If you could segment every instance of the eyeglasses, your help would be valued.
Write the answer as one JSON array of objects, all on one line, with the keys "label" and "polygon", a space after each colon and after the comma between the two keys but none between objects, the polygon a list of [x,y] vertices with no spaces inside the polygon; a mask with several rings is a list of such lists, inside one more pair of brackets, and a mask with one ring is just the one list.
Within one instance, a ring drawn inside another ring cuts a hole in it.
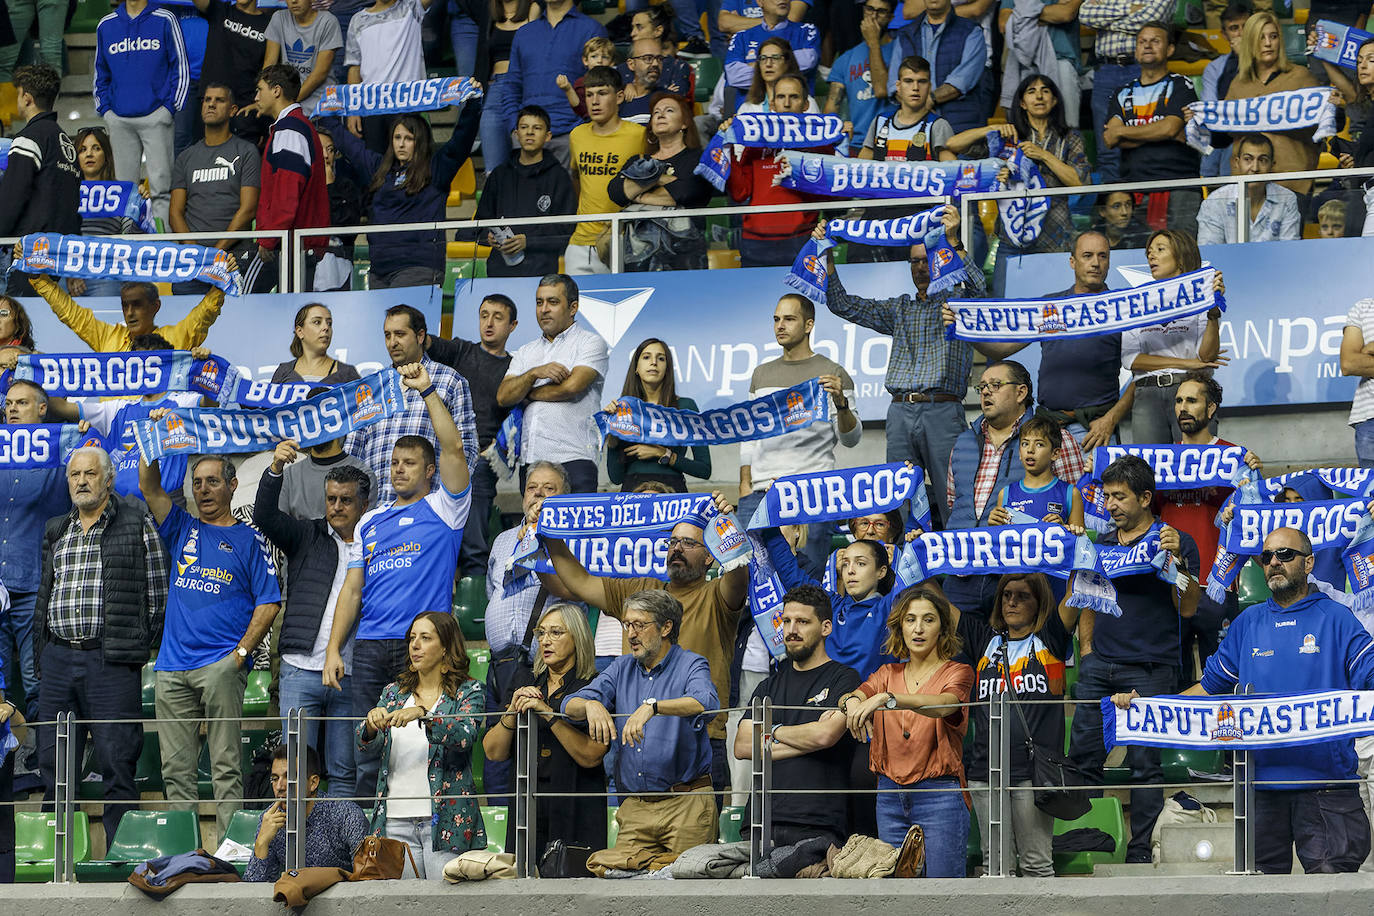
[{"label": "eyeglasses", "polygon": [[984,381],[973,387],[978,394],[990,393],[994,394],[999,391],[1002,387],[1017,384],[1013,382],[993,379],[995,380]]},{"label": "eyeglasses", "polygon": [[1311,554],[1299,551],[1290,547],[1284,547],[1273,550],[1264,550],[1259,555],[1260,562],[1262,566],[1266,566],[1270,564],[1272,560],[1276,558],[1282,563],[1287,563],[1292,562],[1295,558],[1311,556]]},{"label": "eyeglasses", "polygon": [[785,60],[786,56],[782,54],[762,54],[757,57],[759,62],[764,62],[777,63]]},{"label": "eyeglasses", "polygon": [[566,629],[552,628],[547,629],[537,628],[533,634],[536,640],[542,642],[546,637],[556,641],[569,633]]},{"label": "eyeglasses", "polygon": [[686,548],[696,548],[705,546],[702,542],[694,539],[681,537],[667,537],[664,542],[668,549],[672,549],[677,547]]},{"label": "eyeglasses", "polygon": [[662,61],[663,55],[649,54],[639,55],[628,59],[638,61],[645,64],[652,63],[658,63]]},{"label": "eyeglasses", "polygon": [[652,621],[621,621],[624,628],[632,631],[637,634],[656,628],[657,624]]}]

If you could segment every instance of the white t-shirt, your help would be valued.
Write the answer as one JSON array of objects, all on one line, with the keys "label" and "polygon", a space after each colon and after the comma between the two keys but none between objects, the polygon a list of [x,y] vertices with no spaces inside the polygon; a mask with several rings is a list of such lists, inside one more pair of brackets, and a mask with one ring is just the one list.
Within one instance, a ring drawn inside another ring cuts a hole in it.
[{"label": "white t-shirt", "polygon": [[[1374,418],[1374,379],[1362,378],[1357,387],[1352,402],[1349,423],[1353,425]],[[1345,326],[1359,329],[1366,344],[1374,342],[1374,298],[1366,298],[1356,302],[1348,313]]]},{"label": "white t-shirt", "polygon": [[[327,647],[332,628],[338,597],[347,574],[350,548],[331,527],[330,533],[338,552],[338,561],[317,636],[310,653],[282,653],[281,660],[299,669],[313,671],[323,671]],[[342,659],[345,666],[345,674],[351,673],[353,641],[350,637],[342,649]]]},{"label": "white t-shirt", "polygon": [[[1125,331],[1122,336],[1121,359],[1122,366],[1130,369],[1136,357],[1143,355],[1180,359],[1198,359],[1199,345],[1207,324],[1206,312],[1164,324]],[[1139,380],[1149,376],[1181,370],[1159,370],[1144,372],[1132,370],[1133,380]]]},{"label": "white t-shirt", "polygon": [[[609,359],[606,343],[600,336],[576,321],[551,341],[542,335],[520,347],[514,354],[506,374],[506,378],[518,376],[536,367],[551,362],[559,363],[570,371],[579,366],[590,366],[597,376],[579,398],[569,401],[530,401],[525,406],[522,433],[522,463],[529,464],[543,460],[560,464],[577,460],[597,461],[600,451],[600,437],[591,416],[603,406],[602,395]],[[535,387],[549,383],[541,380]]]},{"label": "white t-shirt", "polygon": [[[428,778],[429,738],[421,722],[417,720],[398,728],[392,727],[388,769],[388,791],[387,818],[430,818],[434,812]],[[403,708],[415,707],[415,699],[411,695]]]},{"label": "white t-shirt", "polygon": [[381,12],[361,11],[354,15],[348,29],[345,57],[345,67],[359,66],[363,83],[385,83],[426,79],[426,73],[421,40],[421,24],[425,11],[419,0],[396,0],[396,4]]}]

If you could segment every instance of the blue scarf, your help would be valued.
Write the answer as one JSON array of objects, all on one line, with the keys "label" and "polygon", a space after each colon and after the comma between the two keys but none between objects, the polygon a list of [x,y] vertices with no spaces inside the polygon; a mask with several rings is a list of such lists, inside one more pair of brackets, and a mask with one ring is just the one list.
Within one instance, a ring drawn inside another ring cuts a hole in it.
[{"label": "blue scarf", "polygon": [[1312,501],[1294,503],[1249,503],[1237,501],[1230,523],[1222,529],[1217,555],[1207,585],[1207,595],[1219,603],[1237,578],[1245,557],[1258,555],[1268,534],[1279,527],[1293,527],[1304,531],[1312,542],[1314,550],[1333,548],[1344,550],[1359,540],[1362,526],[1370,519],[1365,509],[1370,501],[1364,498]]},{"label": "blue scarf", "polygon": [[[869,245],[901,247],[925,243],[932,281],[928,292],[935,293],[968,279],[966,270],[959,274],[964,262],[946,240],[940,220],[942,208],[934,208],[917,214],[885,220],[858,220],[832,219],[827,226],[827,237],[819,241],[808,237],[783,282],[817,303],[825,303],[828,284],[828,272],[824,254],[840,240]],[[943,279],[936,280],[937,272]]]},{"label": "blue scarf", "polygon": [[915,162],[864,160],[792,150],[786,152],[788,166],[780,174],[779,184],[785,188],[820,196],[871,199],[915,197],[947,197],[969,192],[987,192],[1001,189],[997,177],[1004,164],[1002,159]]},{"label": "blue scarf", "polygon": [[506,416],[493,440],[481,455],[503,480],[511,477],[520,464],[524,407],[516,405]]},{"label": "blue scarf", "polygon": [[[1050,197],[1024,197],[996,201],[1003,231],[1018,248],[1026,248],[1038,239],[1051,206]],[[1011,175],[1011,190],[1038,190],[1047,187],[1037,165],[1016,146],[1006,142],[999,130],[987,131],[987,139],[990,155],[1005,160]]]},{"label": "blue scarf", "polygon": [[729,147],[733,145],[757,148],[784,148],[834,146],[844,136],[842,119],[835,115],[759,112],[735,114],[726,129],[720,131],[709,141],[694,171],[714,186],[717,191],[724,192],[731,167],[731,152]]},{"label": "blue scarf", "polygon": [[1227,133],[1250,133],[1268,131],[1285,131],[1314,127],[1312,141],[1317,142],[1336,134],[1336,109],[1331,100],[1332,87],[1322,86],[1302,89],[1276,92],[1251,98],[1193,102],[1188,107],[1194,117],[1186,122],[1185,133],[1187,143],[1205,155],[1214,152],[1210,141],[1212,130]]},{"label": "blue scarf", "polygon": [[81,434],[76,424],[54,424],[0,424],[0,468],[13,469],[47,469],[64,467],[69,454],[77,448],[91,446],[109,450],[109,443],[93,429]]},{"label": "blue scarf", "polygon": [[79,213],[82,219],[125,218],[132,220],[142,232],[157,233],[157,227],[151,218],[147,200],[139,193],[134,182],[82,180],[81,185]]},{"label": "blue scarf", "polygon": [[933,529],[922,470],[902,462],[792,475],[777,479],[767,491],[748,524],[750,530],[808,523],[850,519],[860,516],[886,512],[908,506],[913,520],[924,532]]},{"label": "blue scarf", "polygon": [[342,84],[327,86],[322,90],[312,117],[329,116],[378,115],[435,110],[464,104],[467,100],[483,95],[481,87],[472,77],[444,77],[423,80],[383,83]]},{"label": "blue scarf", "polygon": [[1374,37],[1374,33],[1326,20],[1319,20],[1315,23],[1316,43],[1311,55],[1319,59],[1352,71],[1356,68],[1358,50],[1361,44]]},{"label": "blue scarf", "polygon": [[211,408],[176,408],[158,421],[140,420],[135,425],[135,435],[145,460],[151,461],[170,454],[218,454],[263,451],[274,448],[282,439],[292,439],[305,448],[339,439],[356,429],[360,429],[404,410],[403,387],[395,370],[387,369],[333,388],[304,402],[258,411]]},{"label": "blue scarf", "polygon": [[1101,484],[1101,474],[1115,459],[1128,455],[1139,457],[1150,465],[1155,475],[1155,491],[1193,490],[1212,487],[1237,488],[1242,501],[1259,502],[1258,476],[1244,463],[1248,450],[1242,446],[1204,445],[1160,445],[1112,445],[1095,449],[1092,458],[1093,471],[1085,473],[1076,484],[1084,501],[1085,524],[1097,531],[1111,531],[1114,527],[1107,510]]},{"label": "blue scarf", "polygon": [[1361,517],[1354,536],[1343,557],[1343,563],[1354,593],[1353,610],[1364,618],[1374,611],[1374,517],[1366,514]]},{"label": "blue scarf", "polygon": [[151,282],[182,282],[196,280],[207,282],[232,295],[240,295],[240,275],[228,267],[229,254],[219,249],[168,242],[122,240],[46,233],[25,235],[21,240],[21,256],[14,261],[10,269],[33,274],[52,274],[66,277]]},{"label": "blue scarf", "polygon": [[818,379],[811,379],[798,385],[745,402],[699,412],[651,404],[634,397],[621,397],[615,404],[614,412],[597,412],[594,418],[603,438],[613,435],[626,442],[673,446],[720,445],[771,438],[808,427],[815,422],[829,422],[831,400]]},{"label": "blue scarf", "polygon": [[969,269],[964,260],[949,242],[943,225],[938,225],[926,235],[925,244],[928,255],[930,278],[927,290],[928,295],[940,293],[968,280]]},{"label": "blue scarf", "polygon": [[1119,710],[1108,696],[1101,700],[1104,746],[1108,751],[1117,746],[1132,746],[1270,749],[1344,740],[1348,746],[1350,738],[1374,734],[1374,691],[1335,690],[1291,695],[1179,696],[1157,696],[1133,698],[1129,710]]},{"label": "blue scarf", "polygon": [[1374,497],[1374,469],[1343,467],[1331,467],[1307,470],[1264,479],[1259,483],[1265,494],[1272,499],[1278,497],[1291,482],[1298,478],[1315,475],[1322,484],[1331,490],[1355,496]]},{"label": "blue scarf", "polygon": [[748,535],[753,554],[749,567],[748,598],[755,627],[774,660],[780,660],[786,655],[781,629],[781,615],[785,590],[762,541],[751,531]]},{"label": "blue scarf", "polygon": [[270,408],[284,406],[305,401],[314,385],[305,382],[277,384],[265,381],[255,381],[244,378],[237,368],[221,357],[212,355],[205,360],[194,360],[189,390],[199,391],[222,406],[234,404],[252,408]]},{"label": "blue scarf", "polygon": [[1226,307],[1224,297],[1214,292],[1212,285],[1215,269],[1208,267],[1176,277],[1157,281],[1131,288],[1057,299],[990,300],[986,299],[950,299],[948,305],[955,313],[955,322],[946,328],[946,338],[975,342],[1035,342],[1045,340],[1101,336],[1169,322],[1205,312],[1214,307],[1224,311]]}]

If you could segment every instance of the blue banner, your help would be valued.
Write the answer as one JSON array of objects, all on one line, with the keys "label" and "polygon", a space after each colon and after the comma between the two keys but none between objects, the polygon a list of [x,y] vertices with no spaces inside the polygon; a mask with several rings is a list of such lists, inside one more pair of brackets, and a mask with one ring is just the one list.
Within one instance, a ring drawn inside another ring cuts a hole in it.
[{"label": "blue banner", "polygon": [[780,186],[820,196],[866,199],[896,198],[920,196],[937,197],[955,196],[969,192],[1001,190],[997,176],[1006,163],[1000,159],[913,162],[865,160],[791,150],[785,152],[788,166],[780,172]]},{"label": "blue banner", "polygon": [[204,281],[236,296],[240,293],[241,276],[229,267],[229,253],[219,249],[171,242],[125,240],[46,233],[26,235],[21,240],[21,256],[15,260],[11,268],[27,273],[94,279],[115,279],[124,281],[169,282]]},{"label": "blue banner", "polygon": [[1319,18],[1311,28],[1315,31],[1316,39],[1311,55],[1319,59],[1349,70],[1355,70],[1357,63],[1357,56],[1360,45],[1374,37],[1374,33]]},{"label": "blue banner", "polygon": [[157,421],[141,420],[134,427],[142,456],[149,462],[168,454],[218,454],[272,450],[279,441],[293,438],[302,449],[339,439],[351,432],[404,410],[403,386],[396,371],[387,370],[333,388],[304,402],[260,411],[208,408],[176,408]]},{"label": "blue banner", "polygon": [[81,185],[79,212],[82,219],[125,218],[132,220],[141,232],[154,233],[158,230],[151,218],[147,199],[142,196],[134,182],[82,180]]},{"label": "blue banner", "polygon": [[751,532],[748,536],[752,547],[753,557],[749,565],[749,578],[748,595],[751,613],[756,629],[774,660],[780,660],[786,655],[781,629],[782,599],[785,592],[765,546],[759,538]]},{"label": "blue banner", "polygon": [[933,529],[923,471],[907,463],[898,462],[886,464],[794,475],[777,479],[765,494],[748,523],[749,530],[787,525],[850,519],[907,507],[916,524],[925,532]]},{"label": "blue banner", "polygon": [[64,466],[70,452],[80,447],[91,446],[108,451],[108,444],[100,434],[93,430],[81,433],[76,424],[2,424],[0,428],[0,468],[13,469],[59,468]]},{"label": "blue banner", "polygon": [[831,399],[817,378],[743,403],[700,412],[654,405],[632,397],[618,398],[610,412],[599,412],[593,416],[603,437],[614,436],[628,442],[673,446],[718,445],[771,438],[808,427],[815,422],[829,422]]},{"label": "blue banner", "polygon": [[397,114],[408,112],[430,111],[463,104],[468,100],[482,95],[481,85],[471,77],[444,77],[423,80],[387,83],[337,84],[323,87],[312,117]]}]

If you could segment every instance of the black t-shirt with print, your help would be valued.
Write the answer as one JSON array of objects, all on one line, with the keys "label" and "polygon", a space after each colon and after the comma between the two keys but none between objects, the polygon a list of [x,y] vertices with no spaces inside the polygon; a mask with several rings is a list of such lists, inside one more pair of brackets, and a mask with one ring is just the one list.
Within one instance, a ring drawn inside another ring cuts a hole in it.
[{"label": "black t-shirt with print", "polygon": [[266,31],[274,10],[268,10],[250,14],[223,0],[212,0],[203,14],[209,25],[205,56],[203,61],[200,82],[202,87],[211,82],[224,83],[233,89],[236,103],[241,106],[253,103],[255,94],[257,75],[262,68],[266,47]]},{"label": "black t-shirt with print", "polygon": [[[774,727],[816,722],[825,711],[835,709],[841,696],[856,689],[863,680],[852,668],[832,660],[814,669],[798,672],[790,661],[786,661],[756,689],[751,700],[768,697],[776,707],[810,707],[806,709],[778,709],[773,712]],[[773,762],[773,788],[787,790],[847,787],[855,748],[853,739],[847,733],[832,747],[786,760]],[[848,797],[842,794],[813,795],[781,794],[773,796],[772,818],[775,823],[826,827],[843,834],[848,830]],[[747,723],[752,717],[746,709],[743,719]]]},{"label": "black t-shirt with print", "polygon": [[[1170,72],[1163,79],[1145,86],[1137,80],[1120,89],[1111,100],[1107,120],[1117,116],[1126,126],[1139,126],[1153,123],[1170,116],[1184,118],[1184,107],[1199,100],[1191,78]],[[1181,135],[1176,139],[1149,142],[1121,150],[1121,181],[1135,181],[1196,178],[1200,171],[1200,152],[1186,144]]]}]

